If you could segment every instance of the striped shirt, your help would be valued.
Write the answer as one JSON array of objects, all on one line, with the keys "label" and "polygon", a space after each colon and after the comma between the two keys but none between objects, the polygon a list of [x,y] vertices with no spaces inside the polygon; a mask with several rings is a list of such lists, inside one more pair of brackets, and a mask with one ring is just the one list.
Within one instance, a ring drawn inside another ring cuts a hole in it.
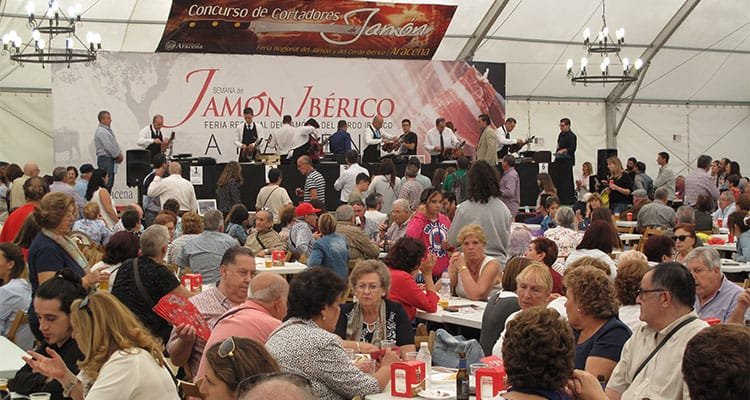
[{"label": "striped shirt", "polygon": [[312,189],[316,189],[318,199],[325,203],[325,180],[323,176],[316,170],[312,170],[307,176],[305,181],[304,190],[304,201],[309,203],[311,199],[310,192]]}]

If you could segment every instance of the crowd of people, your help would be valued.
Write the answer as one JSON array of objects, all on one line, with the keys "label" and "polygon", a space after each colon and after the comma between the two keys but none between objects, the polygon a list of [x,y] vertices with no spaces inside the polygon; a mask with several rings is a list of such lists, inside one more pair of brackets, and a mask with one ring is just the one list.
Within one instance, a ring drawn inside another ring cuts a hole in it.
[{"label": "crowd of people", "polygon": [[[260,399],[281,391],[302,399],[345,399],[382,392],[390,382],[390,365],[414,352],[418,311],[436,312],[441,292],[485,303],[481,329],[474,333],[484,353],[503,358],[510,387],[503,398],[662,399],[735,399],[750,394],[750,334],[744,324],[750,316],[750,292],[722,274],[720,252],[705,244],[704,233],[726,228],[737,239],[736,260],[747,261],[750,254],[750,188],[735,162],[699,156],[695,170],[681,178],[670,169],[668,153],[658,153],[659,176],[650,178],[642,161],[609,157],[606,175],[596,176],[587,161],[576,183],[576,204],[562,204],[549,174],[538,174],[539,197],[533,214],[520,210],[520,183],[513,156],[496,154],[516,123],[503,125],[503,135],[497,136],[486,116],[479,116],[486,135],[482,146],[488,160],[459,158],[455,167],[425,177],[416,158],[409,159],[401,179],[392,160],[385,160],[372,178],[355,151],[344,149],[346,168],[334,184],[337,193],[326,193],[325,179],[307,154],[295,158],[306,184],[291,196],[283,186],[281,170],[273,168],[253,204],[242,204],[239,192],[244,183],[239,163],[229,162],[217,182],[217,208],[199,215],[195,191],[177,163],[169,163],[162,153],[169,140],[153,138],[162,120],[155,117],[152,129],[141,134],[156,153],[142,208],[134,203],[118,210],[110,193],[114,170],[84,166],[54,168],[49,184],[34,163],[0,166],[7,212],[0,236],[0,329],[5,334],[19,310],[28,313],[29,329],[22,346],[29,351],[28,363],[9,384],[16,393],[51,392],[53,398],[178,398],[173,373],[197,383],[205,399]],[[212,330],[207,340],[190,324],[170,325],[153,307],[169,294],[189,299]],[[309,267],[288,280],[279,274],[259,273],[255,261],[279,251]],[[650,233],[638,249],[628,250],[618,236],[617,218],[637,221],[637,231]],[[559,155],[574,160],[575,138],[566,119],[562,120]],[[353,362],[351,354],[371,352],[394,345],[398,351],[386,350],[375,364]],[[201,274],[205,290],[197,294],[181,284],[180,274]],[[253,148],[244,143],[254,129],[251,110],[239,139],[245,158]],[[96,260],[83,249],[80,236],[102,252]],[[109,114],[102,114],[97,135],[107,139]],[[325,210],[326,195],[340,199],[336,210]],[[117,164],[119,148],[98,155]],[[720,359],[732,355],[732,367],[723,366]]]}]

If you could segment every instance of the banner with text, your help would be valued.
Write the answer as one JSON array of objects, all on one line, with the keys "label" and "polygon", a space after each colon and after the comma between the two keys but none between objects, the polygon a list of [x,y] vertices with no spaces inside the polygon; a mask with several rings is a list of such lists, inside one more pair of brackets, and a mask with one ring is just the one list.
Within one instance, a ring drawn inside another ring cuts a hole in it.
[{"label": "banner with text", "polygon": [[399,59],[431,59],[444,36],[456,9],[454,5],[415,4],[344,0],[317,0],[313,2],[304,0],[173,0],[171,11],[156,52],[222,53],[344,57],[388,58]]},{"label": "banner with text", "polygon": [[[469,153],[479,140],[478,114],[488,113],[496,125],[504,121],[505,65],[446,61],[335,59],[248,55],[217,55],[114,53],[103,52],[93,65],[52,66],[52,93],[55,154],[55,165],[78,165],[96,160],[93,135],[98,123],[96,117],[99,110],[110,111],[113,121],[111,126],[123,151],[135,148],[139,131],[148,126],[153,115],[162,114],[165,121],[164,135],[175,131],[173,154],[187,153],[216,158],[219,163],[238,159],[234,140],[243,123],[242,111],[246,106],[253,109],[260,137],[266,138],[280,128],[283,115],[291,115],[296,125],[314,117],[320,124],[319,134],[324,139],[336,131],[338,121],[345,120],[354,143],[361,151],[365,146],[364,134],[375,115],[384,117],[384,130],[393,135],[401,135],[401,120],[410,118],[413,131],[418,135],[418,153],[423,154],[424,135],[440,116],[452,121],[461,140],[466,140]],[[116,187],[124,191],[125,169],[123,163],[116,176]],[[114,192],[115,198],[125,202],[131,194]]]}]

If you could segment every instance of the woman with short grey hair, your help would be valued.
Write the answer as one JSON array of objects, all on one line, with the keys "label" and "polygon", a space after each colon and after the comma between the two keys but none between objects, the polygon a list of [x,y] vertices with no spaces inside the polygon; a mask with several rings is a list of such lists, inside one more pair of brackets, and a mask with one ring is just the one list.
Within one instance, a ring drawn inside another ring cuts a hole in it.
[{"label": "woman with short grey hair", "polygon": [[559,208],[555,216],[557,226],[544,232],[544,237],[553,240],[558,246],[558,257],[565,258],[577,247],[581,240],[582,234],[576,230],[575,215],[573,211],[570,207],[563,206]]}]

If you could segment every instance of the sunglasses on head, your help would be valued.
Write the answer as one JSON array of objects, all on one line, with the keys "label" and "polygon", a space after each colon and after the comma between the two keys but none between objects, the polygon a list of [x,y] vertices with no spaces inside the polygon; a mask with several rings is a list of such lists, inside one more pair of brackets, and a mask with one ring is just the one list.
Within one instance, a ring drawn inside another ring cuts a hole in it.
[{"label": "sunglasses on head", "polygon": [[292,384],[297,387],[311,390],[311,381],[305,377],[297,374],[286,372],[275,372],[273,373],[267,373],[255,375],[245,379],[239,383],[237,388],[238,398],[241,398],[255,387],[261,383],[275,379],[281,380]]},{"label": "sunglasses on head", "polygon": [[79,304],[78,307],[79,310],[85,310],[87,314],[91,317],[91,318],[93,322],[93,315],[91,310],[89,306],[89,296],[85,296]]},{"label": "sunglasses on head", "polygon": [[226,339],[219,344],[218,353],[219,357],[223,359],[229,358],[232,365],[232,369],[236,377],[239,377],[238,373],[239,369],[237,367],[235,359],[236,344],[232,336],[231,336]]}]

